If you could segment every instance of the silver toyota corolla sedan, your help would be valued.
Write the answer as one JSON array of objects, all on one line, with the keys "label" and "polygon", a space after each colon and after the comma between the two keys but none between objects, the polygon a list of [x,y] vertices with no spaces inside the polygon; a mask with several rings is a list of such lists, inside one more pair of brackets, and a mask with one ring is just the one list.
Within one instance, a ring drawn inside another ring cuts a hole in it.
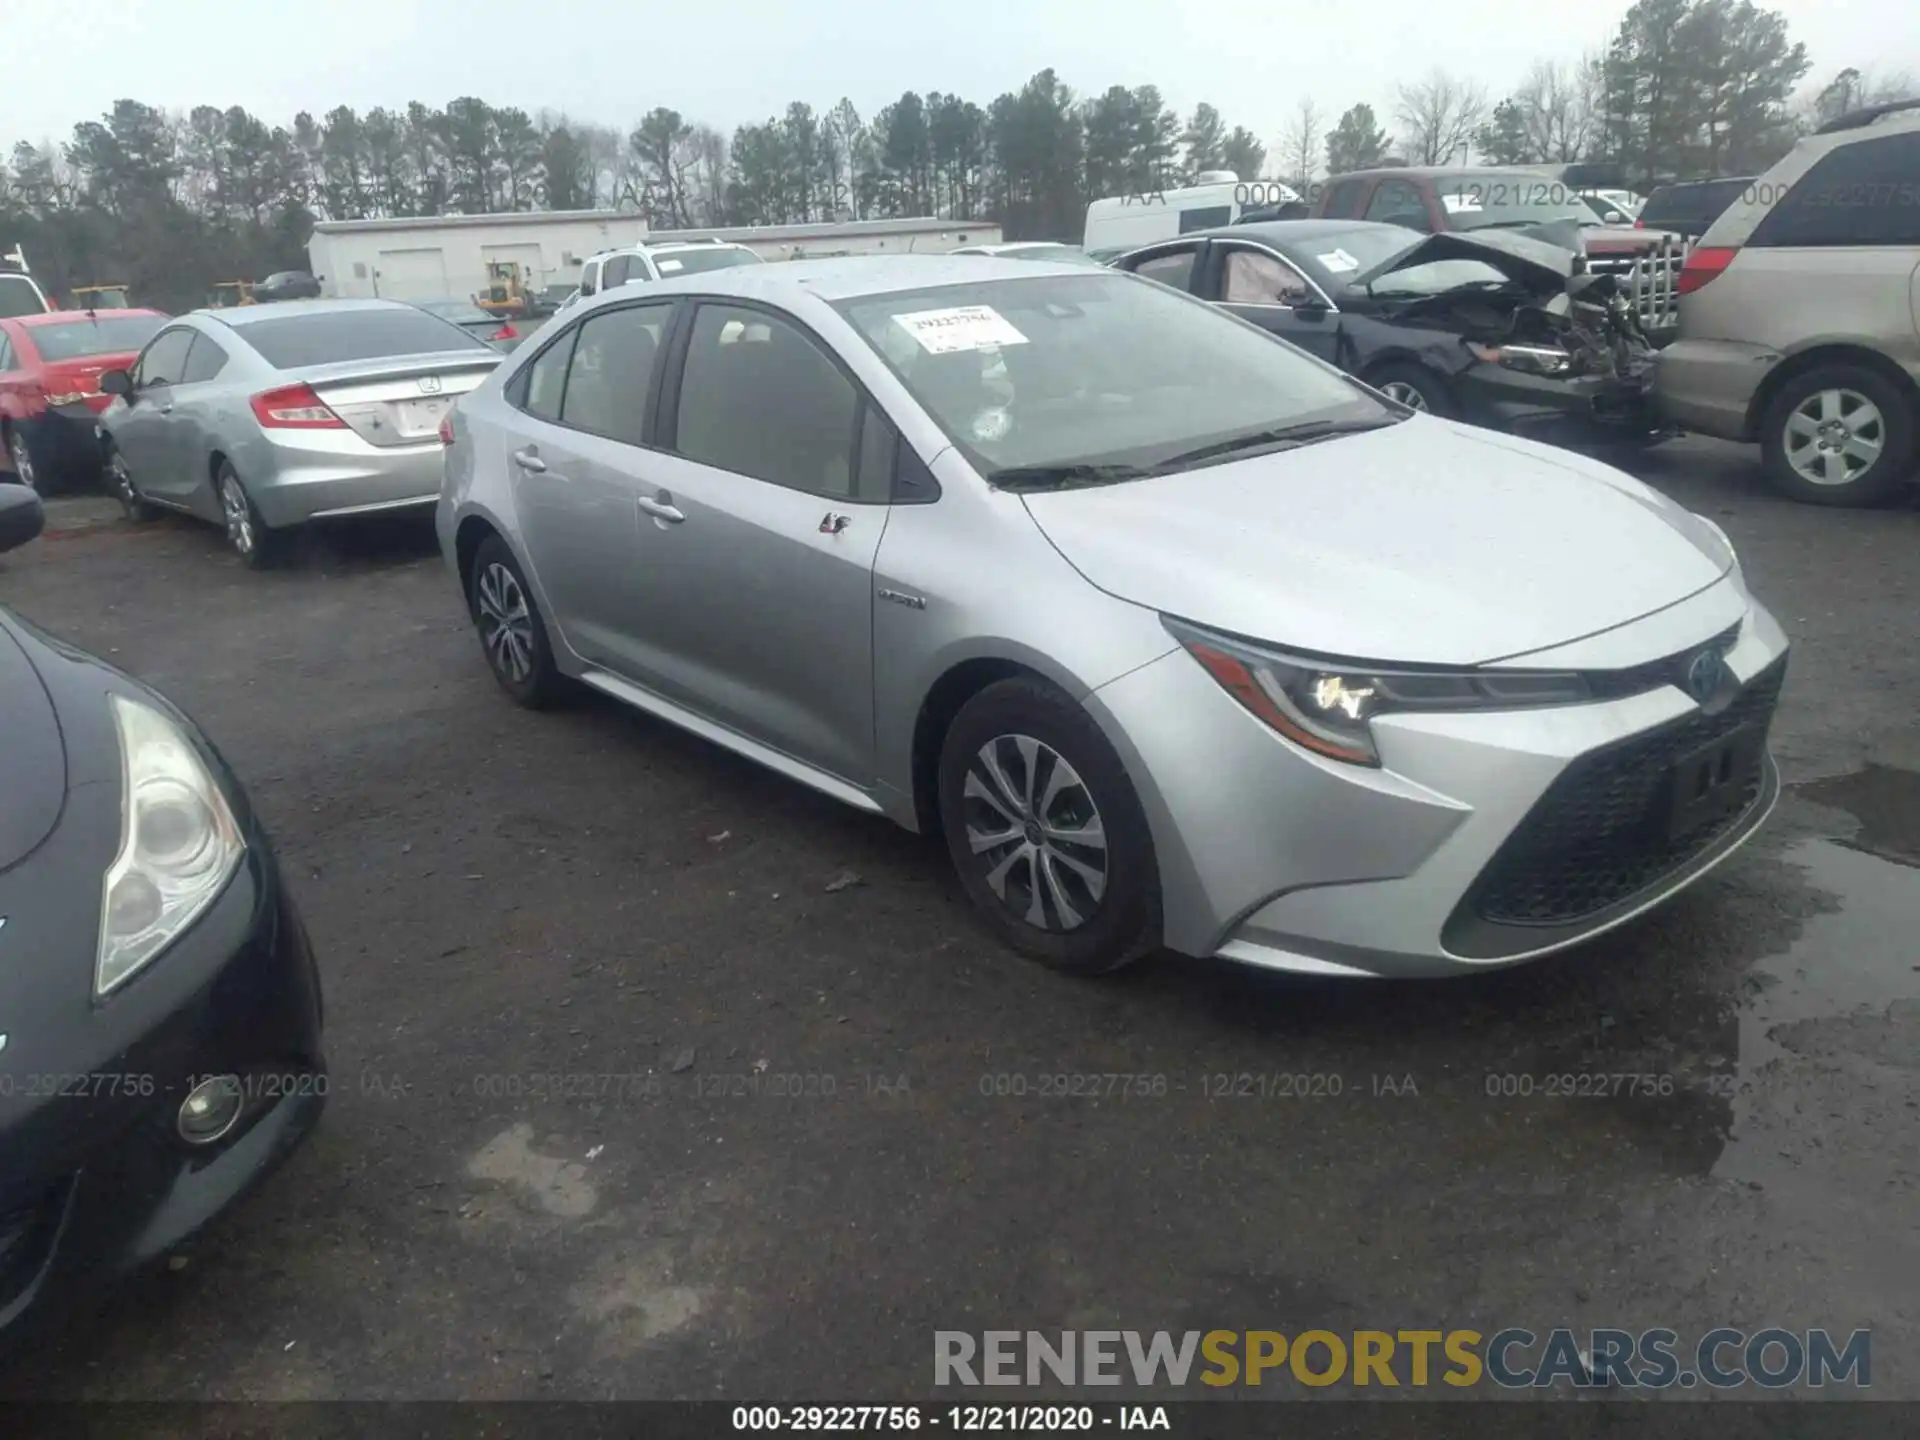
[{"label": "silver toyota corolla sedan", "polygon": [[434,504],[442,473],[439,429],[456,399],[482,382],[502,356],[458,325],[408,305],[376,299],[292,302],[194,312],[173,321],[147,344],[132,369],[102,376],[102,388],[115,397],[99,420],[108,474],[129,517],[143,519],[158,505],[223,525],[236,552],[252,567],[271,562],[289,530],[305,522]]},{"label": "silver toyota corolla sedan", "polygon": [[1620,472],[1580,456],[1410,411],[1261,330],[1169,288],[1119,273],[1028,261],[910,256],[744,267],[602,296],[569,312],[461,403],[452,420],[438,527],[496,677],[514,699],[538,707],[579,681],[904,827],[941,833],[972,901],[1014,949],[1068,971],[1098,974],[1156,946],[1292,971],[1358,976],[1467,973],[1546,955],[1628,920],[1695,881],[1756,831],[1779,792],[1767,739],[1789,648],[1779,625],[1748,592],[1725,533]]}]

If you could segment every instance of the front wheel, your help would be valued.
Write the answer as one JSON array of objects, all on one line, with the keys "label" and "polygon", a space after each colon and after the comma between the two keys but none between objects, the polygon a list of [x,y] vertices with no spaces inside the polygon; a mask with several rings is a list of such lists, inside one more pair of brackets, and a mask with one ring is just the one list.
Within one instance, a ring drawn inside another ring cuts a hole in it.
[{"label": "front wheel", "polygon": [[964,889],[991,928],[1015,951],[1065,973],[1092,977],[1110,972],[1155,948],[1160,943],[1161,911],[1156,858],[1144,812],[1121,760],[1087,711],[1060,690],[1036,678],[998,681],[965,704],[946,734],[940,759],[939,796],[944,836]]},{"label": "front wheel", "polygon": [[37,447],[31,444],[20,429],[9,429],[7,436],[7,451],[17,481],[31,490],[45,490],[48,476]]},{"label": "front wheel", "polygon": [[1870,506],[1891,499],[1909,480],[1915,459],[1915,411],[1912,401],[1887,379],[1866,368],[1844,364],[1822,365],[1788,381],[1768,406],[1762,425],[1763,458],[1769,481],[1780,494],[1805,503],[1839,506]]},{"label": "front wheel", "polygon": [[1457,408],[1445,383],[1438,375],[1418,365],[1402,363],[1384,366],[1366,376],[1369,384],[1395,401],[1411,409],[1445,418],[1454,417]]},{"label": "front wheel", "polygon": [[131,471],[117,447],[109,446],[105,456],[104,468],[114,495],[121,505],[126,518],[132,523],[143,523],[156,518],[158,511],[141,497]]}]

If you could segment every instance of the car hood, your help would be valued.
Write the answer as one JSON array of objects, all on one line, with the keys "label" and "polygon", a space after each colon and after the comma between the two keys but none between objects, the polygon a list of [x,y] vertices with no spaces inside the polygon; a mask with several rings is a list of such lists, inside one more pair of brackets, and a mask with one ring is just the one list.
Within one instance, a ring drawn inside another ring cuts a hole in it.
[{"label": "car hood", "polygon": [[1395,272],[1445,259],[1471,259],[1487,264],[1533,293],[1548,296],[1560,294],[1575,271],[1575,255],[1560,246],[1510,230],[1487,230],[1476,232],[1450,232],[1435,234],[1348,282],[1358,290]]},{"label": "car hood", "polygon": [[1027,494],[1027,510],[1052,543],[1092,584],[1118,597],[1202,625],[1312,653],[1375,661],[1468,665],[1515,657],[1602,632],[1672,605],[1714,584],[1734,566],[1734,556],[1715,529],[1620,471],[1566,452],[1424,415],[1385,428],[1246,460],[1099,488]]},{"label": "car hood", "polygon": [[51,832],[60,816],[67,788],[66,753],[56,712],[42,679],[4,620],[0,617],[0,872],[30,855]]}]

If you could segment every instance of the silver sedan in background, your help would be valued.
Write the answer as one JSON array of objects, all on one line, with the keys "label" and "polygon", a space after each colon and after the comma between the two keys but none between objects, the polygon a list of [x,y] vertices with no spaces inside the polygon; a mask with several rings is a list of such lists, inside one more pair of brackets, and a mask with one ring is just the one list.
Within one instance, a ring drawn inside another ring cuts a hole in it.
[{"label": "silver sedan in background", "polygon": [[194,312],[171,322],[145,346],[131,370],[108,372],[100,387],[114,398],[99,420],[107,473],[130,518],[145,519],[159,506],[222,525],[237,555],[253,568],[272,562],[289,530],[309,522],[433,504],[443,468],[440,431],[458,397],[474,389],[502,359],[499,352],[457,325],[409,305],[379,300],[322,300]]},{"label": "silver sedan in background", "polygon": [[1767,738],[1788,649],[1717,526],[1595,460],[1409,410],[1260,329],[1167,287],[1111,270],[1000,258],[900,256],[748,267],[615,291],[572,308],[463,402],[453,416],[438,528],[498,682],[519,703],[540,706],[577,681],[679,725],[850,805],[943,837],[968,896],[1014,949],[1071,973],[1099,974],[1157,946],[1286,970],[1349,976],[1464,974],[1546,955],[1620,924],[1687,887],[1755,832],[1779,793]]}]

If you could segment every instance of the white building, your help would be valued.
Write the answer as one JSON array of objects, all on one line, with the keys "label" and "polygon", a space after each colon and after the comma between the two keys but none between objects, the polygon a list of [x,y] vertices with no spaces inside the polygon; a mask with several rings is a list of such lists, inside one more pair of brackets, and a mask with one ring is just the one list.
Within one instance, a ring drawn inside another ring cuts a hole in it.
[{"label": "white building", "polygon": [[768,261],[851,255],[907,253],[943,253],[968,245],[1000,243],[1002,230],[995,224],[925,217],[669,231],[653,230],[646,238],[654,242],[711,238],[746,245]]},{"label": "white building", "polygon": [[647,227],[642,216],[612,211],[573,211],[317,222],[308,247],[311,271],[328,297],[416,299],[467,298],[484,289],[489,261],[517,261],[529,290],[578,283],[582,262],[595,252],[647,239]]}]

